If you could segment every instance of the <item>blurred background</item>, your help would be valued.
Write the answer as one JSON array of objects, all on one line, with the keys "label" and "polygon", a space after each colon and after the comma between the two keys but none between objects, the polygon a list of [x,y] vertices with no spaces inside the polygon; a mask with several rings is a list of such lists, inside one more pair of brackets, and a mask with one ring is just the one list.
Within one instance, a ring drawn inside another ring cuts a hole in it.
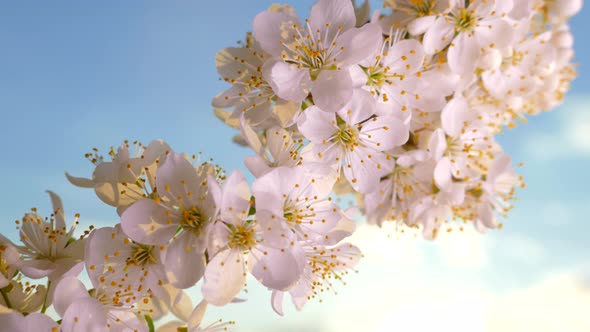
[{"label": "blurred background", "polygon": [[[43,216],[52,213],[46,189],[61,194],[69,218],[80,212],[82,227],[112,225],[118,221],[115,211],[99,201],[92,191],[72,187],[64,177],[64,170],[78,176],[90,176],[93,167],[83,156],[95,146],[104,152],[126,139],[146,142],[162,137],[176,150],[191,153],[202,152],[229,170],[245,168],[241,162],[250,152],[231,143],[233,132],[212,115],[211,98],[228,87],[216,74],[214,53],[243,39],[255,15],[274,2],[266,0],[185,1],[29,1],[0,1],[0,233],[17,240],[14,222],[32,207],[38,207]],[[252,282],[248,285],[247,302],[209,310],[205,323],[221,318],[236,321],[235,332],[307,331],[336,332],[434,331],[590,331],[590,217],[590,45],[584,33],[590,30],[590,9],[586,7],[570,21],[576,43],[579,76],[561,108],[535,117],[498,138],[516,163],[526,163],[519,171],[526,178],[527,188],[518,192],[519,201],[502,229],[483,236],[474,232],[453,233],[430,243],[412,235],[401,238],[393,231],[360,225],[352,240],[366,253],[356,272],[349,275],[337,294],[325,294],[321,303],[312,300],[299,314],[287,303],[286,317],[278,317],[270,307],[270,292]],[[288,1],[305,17],[313,1],[292,0]]]}]

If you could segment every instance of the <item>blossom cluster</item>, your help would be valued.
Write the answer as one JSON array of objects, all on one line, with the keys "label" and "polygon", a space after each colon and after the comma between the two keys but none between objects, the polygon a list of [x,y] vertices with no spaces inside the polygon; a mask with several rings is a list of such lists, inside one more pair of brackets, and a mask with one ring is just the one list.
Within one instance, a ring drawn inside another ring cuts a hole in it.
[{"label": "blossom cluster", "polygon": [[369,223],[380,225],[386,222],[420,230],[426,239],[434,239],[441,230],[450,231],[470,223],[481,231],[502,227],[497,216],[505,216],[511,209],[516,188],[524,186],[523,178],[515,174],[510,158],[496,140],[497,134],[534,114],[552,109],[561,103],[571,81],[576,76],[568,19],[581,8],[581,0],[550,1],[532,0],[386,0],[383,9],[370,13],[367,2],[357,9],[350,0],[320,0],[314,5],[308,18],[302,21],[292,7],[275,5],[255,17],[252,31],[241,46],[224,49],[217,54],[217,71],[231,87],[213,100],[217,116],[242,132],[235,140],[253,149],[257,154],[246,159],[245,164],[255,176],[262,176],[276,167],[312,167],[317,164],[329,165],[338,180],[336,195],[353,195]]},{"label": "blossom cluster", "polygon": [[[534,114],[557,107],[576,75],[568,19],[580,9],[581,0],[386,0],[383,8],[371,14],[368,1],[357,8],[351,0],[319,0],[303,22],[290,5],[275,5],[256,16],[245,42],[217,53],[217,71],[231,87],[214,98],[215,115],[240,132],[233,140],[255,151],[244,162],[254,179],[250,185],[240,170],[227,174],[218,164],[175,151],[161,139],[147,144],[125,142],[104,156],[95,149],[85,157],[95,166],[90,178],[65,175],[74,186],[93,189],[100,201],[115,209],[119,220],[114,226],[90,228],[76,235],[79,214],[68,228],[62,200],[49,191],[53,212],[45,218],[34,208],[16,222],[21,241],[17,244],[0,234],[0,328],[12,331],[225,331],[235,322],[218,320],[209,325],[202,324],[207,307],[242,302],[249,274],[270,291],[270,305],[281,316],[287,293],[296,309],[338,286],[363,256],[358,248],[345,240],[355,231],[355,219],[365,219],[371,224],[394,223],[401,228],[419,229],[427,239],[435,239],[438,233],[471,224],[481,231],[502,227],[497,218],[510,212],[516,188],[525,184],[496,140],[497,134]],[[355,200],[355,206],[345,210],[335,201],[338,195]],[[202,296],[196,306],[187,292],[193,288]],[[171,313],[177,321],[163,319]]]},{"label": "blossom cluster", "polygon": [[[153,331],[155,322],[170,312],[186,323],[174,322],[163,325],[158,331],[225,331],[233,322],[218,322],[206,327],[199,325],[208,305],[222,306],[241,301],[240,297],[249,273],[272,292],[271,303],[276,312],[282,315],[284,294],[289,293],[298,310],[308,301],[333,288],[356,264],[361,256],[359,248],[343,241],[355,231],[351,211],[343,211],[329,196],[336,180],[323,167],[277,168],[258,178],[250,186],[239,170],[228,175],[218,166],[197,157],[175,152],[164,141],[156,140],[147,145],[123,143],[117,150],[111,149],[109,161],[95,151],[86,155],[95,166],[91,179],[67,175],[71,183],[80,187],[93,189],[100,200],[116,209],[121,222],[111,227],[91,228],[78,238],[73,237],[78,215],[71,228],[67,228],[61,199],[50,191],[54,211],[49,218],[42,218],[35,209],[17,222],[22,243],[18,245],[0,236],[0,277],[1,305],[12,310],[12,314],[0,317],[16,330],[22,325],[42,327],[52,331]],[[194,309],[186,291],[199,283],[202,300]],[[61,319],[59,325],[44,314],[51,304]],[[77,276],[86,270],[92,287],[88,289]],[[47,286],[32,286],[31,281],[46,278]]]}]

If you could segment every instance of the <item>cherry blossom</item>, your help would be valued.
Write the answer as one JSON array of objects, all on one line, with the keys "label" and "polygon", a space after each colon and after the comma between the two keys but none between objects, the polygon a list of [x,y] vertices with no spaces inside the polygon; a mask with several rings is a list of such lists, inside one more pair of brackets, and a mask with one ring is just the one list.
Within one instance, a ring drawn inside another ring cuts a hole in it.
[{"label": "cherry blossom", "polygon": [[[157,195],[154,199],[146,198],[136,202],[123,213],[121,220],[122,231],[138,243],[155,246],[166,246],[164,261],[167,277],[172,284],[180,288],[187,288],[193,286],[203,275],[205,264],[205,258],[204,253],[207,247],[207,237],[216,208],[213,195],[209,193],[207,185],[207,175],[214,173],[214,168],[208,164],[204,164],[196,168],[181,154],[171,152],[166,157],[156,171],[156,181]],[[184,264],[187,260],[193,264]]]},{"label": "cherry blossom", "polygon": [[355,96],[349,104],[335,114],[324,112],[315,106],[308,108],[302,115],[298,123],[299,129],[305,137],[311,141],[313,154],[319,160],[335,165],[338,173],[342,170],[346,178],[355,190],[364,193],[374,190],[380,178],[374,174],[383,174],[391,170],[394,162],[392,158],[384,152],[405,143],[408,139],[408,127],[399,119],[392,116],[383,116],[373,117],[375,110],[372,97],[367,91],[357,90]]},{"label": "cherry blossom", "polygon": [[210,190],[220,193],[216,197],[216,202],[218,209],[217,219],[211,234],[209,255],[211,257],[206,269],[202,292],[206,301],[214,305],[224,305],[233,300],[244,287],[249,270],[264,285],[270,288],[281,290],[290,288],[299,277],[300,273],[296,258],[288,237],[284,238],[280,236],[273,238],[265,236],[264,229],[272,226],[257,219],[248,219],[250,208],[250,200],[251,194],[244,176],[239,171],[235,171],[228,178],[222,190],[214,181],[209,181]]},{"label": "cherry blossom", "polygon": [[434,54],[442,51],[449,45],[447,56],[449,65],[452,70],[460,74],[469,74],[474,70],[476,62],[480,56],[480,49],[486,49],[503,48],[509,46],[513,42],[514,32],[510,24],[504,17],[512,8],[512,0],[494,1],[474,1],[458,0],[451,2],[450,8],[440,15],[436,19],[429,27],[424,34],[424,48],[427,54]]},{"label": "cherry blossom", "polygon": [[377,48],[380,41],[380,27],[374,24],[367,24],[360,28],[356,28],[356,19],[353,4],[348,0],[321,0],[313,6],[310,17],[302,24],[292,8],[286,7],[281,10],[268,10],[256,16],[253,25],[254,36],[264,50],[273,57],[264,65],[263,72],[275,93],[283,99],[302,103],[311,92],[313,98],[313,102],[324,111],[336,112],[352,98],[352,80],[349,73],[346,69],[369,55]]}]

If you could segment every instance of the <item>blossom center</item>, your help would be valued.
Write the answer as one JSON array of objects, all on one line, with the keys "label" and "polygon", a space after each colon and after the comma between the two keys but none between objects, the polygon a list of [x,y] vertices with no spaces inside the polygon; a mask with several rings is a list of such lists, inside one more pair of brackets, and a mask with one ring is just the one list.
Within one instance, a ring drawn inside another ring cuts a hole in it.
[{"label": "blossom center", "polygon": [[359,130],[356,128],[345,123],[342,119],[338,118],[338,126],[339,128],[335,136],[334,140],[340,144],[348,150],[354,150],[355,147],[359,145]]},{"label": "blossom center", "polygon": [[328,22],[325,26],[325,32],[319,29],[313,30],[308,20],[306,20],[306,29],[302,29],[296,24],[292,26],[293,33],[289,41],[281,43],[285,48],[282,54],[283,60],[288,63],[297,65],[298,68],[304,68],[309,69],[311,78],[315,80],[322,69],[337,69],[337,57],[345,48],[338,45],[337,39],[343,27],[338,27],[337,31],[333,36],[329,36],[328,32],[331,25]]},{"label": "blossom center", "polygon": [[436,0],[409,0],[410,4],[410,11],[414,12],[415,16],[421,17],[425,16],[434,15],[434,9]]},{"label": "blossom center", "polygon": [[257,242],[256,233],[251,223],[246,223],[246,224],[234,226],[235,225],[230,225],[229,228],[231,233],[228,237],[228,246],[231,248],[236,248],[242,250],[248,250],[255,246]]},{"label": "blossom center", "polygon": [[150,246],[141,244],[137,244],[133,246],[133,247],[131,256],[126,260],[127,265],[145,266],[145,265],[157,262],[153,255],[153,246]]},{"label": "blossom center", "polygon": [[461,8],[458,13],[456,13],[454,17],[455,21],[455,28],[456,32],[471,31],[475,25],[477,21],[477,17],[475,16],[473,11],[465,8]]},{"label": "blossom center", "polygon": [[208,220],[203,214],[200,209],[195,206],[188,209],[184,209],[182,212],[182,218],[180,224],[183,229],[194,233],[197,235],[199,235],[206,224]]}]

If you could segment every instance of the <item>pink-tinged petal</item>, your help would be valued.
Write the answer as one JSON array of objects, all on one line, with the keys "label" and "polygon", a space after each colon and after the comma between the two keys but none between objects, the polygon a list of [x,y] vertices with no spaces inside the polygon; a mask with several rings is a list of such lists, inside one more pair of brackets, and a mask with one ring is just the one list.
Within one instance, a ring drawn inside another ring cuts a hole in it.
[{"label": "pink-tinged petal", "polygon": [[493,19],[491,20],[487,20],[479,24],[475,31],[475,32],[479,45],[484,48],[500,49],[511,46],[513,45],[515,36],[515,29],[504,19]]},{"label": "pink-tinged petal", "polygon": [[383,65],[389,67],[391,72],[408,75],[416,72],[420,70],[424,61],[425,55],[423,47],[419,41],[411,39],[406,40],[402,40],[394,44],[394,45],[388,52],[387,56],[384,57],[383,61]]},{"label": "pink-tinged petal", "polygon": [[311,106],[303,112],[298,121],[298,128],[305,138],[316,144],[320,144],[325,140],[330,139],[337,131],[335,114],[326,112],[324,112],[316,106]]},{"label": "pink-tinged petal", "polygon": [[160,164],[156,173],[156,182],[158,193],[175,201],[182,197],[189,201],[200,192],[202,179],[197,174],[196,168],[186,159],[184,155],[174,152],[170,152]]},{"label": "pink-tinged petal", "polygon": [[[367,80],[367,75],[365,71],[363,70],[361,66],[349,66],[348,68],[351,78],[353,82],[353,88],[356,89],[362,88],[366,85],[368,78]],[[366,65],[370,65],[368,60]]]},{"label": "pink-tinged petal", "polygon": [[111,183],[119,181],[118,174],[118,165],[113,162],[103,162],[98,164],[93,173],[92,180],[96,183],[100,183],[107,182]]},{"label": "pink-tinged petal", "polygon": [[125,207],[139,200],[144,198],[143,194],[135,191],[131,191],[125,186],[119,183],[110,183],[107,182],[96,185],[95,192],[99,199],[108,205],[116,207]]},{"label": "pink-tinged petal", "polygon": [[301,103],[299,102],[279,100],[275,102],[272,112],[278,123],[282,128],[286,128],[291,126],[295,124],[301,112]]},{"label": "pink-tinged petal", "polygon": [[125,234],[135,241],[140,243],[154,245],[166,245],[174,235],[178,226],[178,220],[173,220],[175,214],[169,215],[166,209],[159,205],[154,201],[150,199],[145,199],[135,203],[124,211],[121,217],[121,226]]},{"label": "pink-tinged petal", "polygon": [[271,304],[273,309],[278,315],[283,316],[284,316],[283,305],[284,296],[284,292],[282,291],[273,290],[272,292],[271,299]]},{"label": "pink-tinged petal", "polygon": [[[24,317],[23,325],[19,326],[15,326],[14,329],[7,329],[7,331],[18,331],[27,332],[50,331],[58,331],[59,325],[52,319],[48,316],[44,314],[38,313],[32,313]],[[2,325],[4,329],[6,326]]]},{"label": "pink-tinged petal", "polygon": [[157,328],[157,332],[178,332],[180,329],[181,331],[183,327],[187,327],[182,323],[177,321],[172,321],[160,326],[160,327]]},{"label": "pink-tinged petal", "polygon": [[75,277],[66,277],[59,282],[55,288],[54,296],[53,301],[53,305],[55,310],[60,317],[63,317],[66,311],[71,304],[79,300],[84,299],[89,297],[86,287],[82,283],[82,282]]},{"label": "pink-tinged petal", "polygon": [[439,16],[436,20],[425,33],[423,39],[424,51],[428,54],[432,55],[441,51],[452,41],[455,32],[453,24],[446,21],[444,17]]},{"label": "pink-tinged petal", "polygon": [[216,214],[220,208],[222,203],[222,190],[220,185],[217,181],[215,177],[210,174],[209,174],[207,178],[207,182],[208,194],[209,198],[215,206],[215,212],[212,214]]},{"label": "pink-tinged petal", "polygon": [[[354,190],[361,193],[365,193],[372,192],[377,186],[379,182],[380,176],[376,176],[375,172],[379,169],[373,165],[370,166],[366,164],[379,154],[367,149],[363,149],[362,147],[358,147],[351,151],[346,153],[343,170],[345,176]],[[372,157],[368,158],[370,154]]]},{"label": "pink-tinged petal", "polygon": [[381,29],[378,24],[369,23],[358,29],[352,29],[345,32],[337,39],[336,44],[344,49],[337,57],[338,62],[345,66],[351,65],[355,65],[375,53],[382,43],[382,36]]},{"label": "pink-tinged petal", "polygon": [[493,183],[499,176],[505,172],[510,169],[510,165],[512,160],[510,156],[502,154],[501,156],[497,156],[494,160],[487,174],[487,181]]},{"label": "pink-tinged petal", "polygon": [[326,200],[322,201],[317,201],[310,204],[309,209],[315,214],[308,220],[304,218],[299,226],[303,232],[310,235],[315,234],[320,235],[322,238],[336,226],[342,217],[340,209],[337,205],[329,201]]},{"label": "pink-tinged petal", "polygon": [[360,131],[359,137],[363,144],[377,151],[385,151],[404,144],[409,140],[409,128],[399,119],[392,116],[382,116],[380,117],[375,117],[363,124],[363,126]]},{"label": "pink-tinged petal", "polygon": [[284,100],[296,102],[302,102],[308,95],[312,87],[312,81],[308,70],[303,68],[298,68],[298,65],[290,64],[280,61],[266,63],[263,69],[263,74],[265,78],[269,83],[276,95]]},{"label": "pink-tinged petal", "polygon": [[340,70],[322,70],[314,83],[312,94],[315,103],[322,111],[331,112],[336,112],[341,109],[351,100],[353,93],[353,83],[349,71],[344,69]]},{"label": "pink-tinged petal", "polygon": [[24,317],[20,312],[12,311],[12,310],[0,305],[0,325],[8,331],[19,331],[19,328],[22,326]]},{"label": "pink-tinged petal", "polygon": [[428,15],[430,16],[425,16],[414,19],[413,21],[409,23],[407,27],[408,31],[410,34],[415,36],[424,34],[434,23],[436,19],[436,16],[432,15]]},{"label": "pink-tinged petal", "polygon": [[216,66],[218,74],[225,80],[240,77],[244,74],[244,69],[251,69],[245,64],[257,64],[262,62],[253,52],[250,48],[242,47],[231,47],[220,50],[216,55]]},{"label": "pink-tinged petal", "polygon": [[315,3],[311,10],[309,18],[309,22],[312,31],[321,30],[323,36],[326,29],[326,24],[330,24],[328,38],[325,40],[331,40],[341,26],[343,31],[345,31],[355,27],[356,23],[356,15],[351,1],[347,0],[320,0],[319,2]]},{"label": "pink-tinged petal", "polygon": [[[577,14],[581,9],[583,5],[583,0],[568,0],[566,1],[559,1],[547,2],[546,4],[548,7],[549,11],[555,15],[565,18],[573,16]],[[516,1],[522,1],[518,0]]]},{"label": "pink-tinged petal", "polygon": [[167,248],[164,263],[166,270],[166,275],[170,283],[177,288],[185,289],[191,287],[200,280],[204,273],[205,267],[205,262],[204,253],[205,247],[198,244],[193,234],[189,232],[183,232],[179,236],[174,239]]},{"label": "pink-tinged petal", "polygon": [[198,328],[201,323],[204,316],[205,315],[208,303],[204,300],[202,300],[194,309],[191,314],[187,322],[188,329],[191,331],[194,329]]},{"label": "pink-tinged petal", "polygon": [[301,26],[298,18],[291,14],[285,12],[265,11],[255,16],[253,23],[253,31],[255,39],[258,41],[263,50],[271,54],[272,56],[279,57],[283,48],[282,42],[284,37],[283,35],[291,36],[293,33],[292,29],[293,25]]},{"label": "pink-tinged petal", "polygon": [[285,176],[292,176],[293,171],[289,168],[283,167],[274,169],[265,175],[255,180],[252,185],[252,190],[255,197],[256,211],[266,211],[270,212],[276,216],[283,216],[283,205],[284,201],[283,194],[287,194],[282,190],[283,182],[289,178]]},{"label": "pink-tinged petal", "polygon": [[237,170],[232,172],[227,179],[223,188],[222,197],[220,207],[220,213],[221,217],[224,222],[236,224],[242,222],[240,216],[245,218],[249,212],[251,195],[248,183],[241,171]]},{"label": "pink-tinged petal", "polygon": [[286,219],[283,218],[283,212],[279,215],[266,210],[262,210],[260,211],[256,211],[256,220],[261,229],[262,237],[266,245],[276,248],[288,248],[290,241],[296,240],[296,236],[288,226]]},{"label": "pink-tinged petal", "polygon": [[[506,15],[512,12],[512,11],[514,7],[514,0],[504,0],[500,1],[495,1],[495,5],[494,12],[495,10],[495,15],[499,16]],[[521,2],[526,3],[529,1],[527,0],[517,0],[515,1],[520,3]]]},{"label": "pink-tinged petal", "polygon": [[232,301],[245,286],[247,273],[246,264],[242,253],[238,250],[229,249],[218,253],[209,263],[206,268],[204,278],[204,282],[201,289],[204,299],[209,303],[218,306],[222,306]]},{"label": "pink-tinged petal", "polygon": [[295,284],[301,275],[301,270],[296,259],[291,250],[284,250],[263,246],[259,246],[256,251],[251,254],[251,258],[255,257],[256,260],[253,267],[252,274],[265,286],[275,290],[286,290]]},{"label": "pink-tinged petal", "polygon": [[328,234],[328,238],[323,242],[327,245],[336,245],[346,238],[352,235],[356,228],[356,224],[351,217],[342,212],[341,218],[336,226]]},{"label": "pink-tinged petal", "polygon": [[124,310],[109,310],[108,314],[109,324],[110,324],[109,331],[112,332],[148,332],[149,330],[145,321],[143,317],[138,317],[134,312],[123,309]]},{"label": "pink-tinged petal", "polygon": [[170,310],[175,316],[184,321],[189,321],[190,317],[193,310],[193,304],[191,298],[187,292],[182,290],[177,289],[171,285],[169,283],[166,287],[166,289],[170,294],[171,303],[169,305]]},{"label": "pink-tinged petal", "polygon": [[244,158],[244,163],[246,167],[256,178],[260,177],[267,173],[267,172],[271,170],[272,169],[268,166],[267,161],[259,156],[248,156]]},{"label": "pink-tinged petal", "polygon": [[443,191],[450,191],[452,183],[453,183],[452,176],[451,161],[445,157],[438,162],[435,168],[434,173],[434,179],[437,187]]},{"label": "pink-tinged petal", "polygon": [[304,163],[308,163],[308,160],[315,163],[322,163],[327,166],[332,167],[338,174],[340,162],[345,151],[339,143],[331,142],[327,142],[324,144],[312,144],[308,145],[311,149],[308,155],[303,157]]},{"label": "pink-tinged petal", "polygon": [[264,151],[265,149],[262,143],[258,134],[253,130],[245,116],[240,116],[240,130],[244,139],[248,144],[254,152],[260,155],[264,155]]},{"label": "pink-tinged petal", "polygon": [[361,250],[357,247],[349,243],[342,243],[334,248],[329,250],[338,253],[336,260],[341,264],[337,264],[335,270],[345,270],[353,268],[356,266],[362,257]]},{"label": "pink-tinged petal", "polygon": [[353,125],[360,123],[368,119],[375,114],[376,110],[376,105],[375,98],[371,94],[371,93],[363,89],[355,89],[351,101],[342,109],[338,111],[338,115],[348,124]]},{"label": "pink-tinged petal", "polygon": [[40,331],[59,331],[59,325],[48,316],[40,313],[31,313],[25,316],[19,312],[12,312],[10,313],[0,313],[0,326],[3,331],[35,332]]},{"label": "pink-tinged petal", "polygon": [[429,146],[429,151],[431,155],[431,158],[435,160],[435,161],[439,161],[442,157],[447,148],[447,143],[445,134],[443,130],[439,128],[433,133],[430,139]]},{"label": "pink-tinged petal", "polygon": [[26,276],[32,279],[38,279],[43,278],[48,276],[52,273],[58,268],[57,264],[47,260],[31,260],[29,261],[23,261],[19,266],[20,271]]},{"label": "pink-tinged petal", "polygon": [[141,157],[141,160],[144,165],[147,166],[155,162],[159,158],[163,156],[168,152],[172,151],[169,145],[164,141],[160,139],[157,139],[150,142],[149,145],[144,147],[144,151]]},{"label": "pink-tinged petal", "polygon": [[481,204],[478,209],[478,218],[476,226],[481,233],[487,228],[494,229],[498,227],[498,223],[496,219],[493,211],[490,204]]},{"label": "pink-tinged petal", "polygon": [[292,144],[293,141],[290,132],[281,128],[281,127],[276,126],[269,128],[266,132],[266,145],[271,156],[278,162],[283,158],[286,153],[290,155],[290,151],[288,151],[288,147]]},{"label": "pink-tinged petal", "polygon": [[66,172],[65,175],[68,181],[75,186],[83,188],[93,188],[95,184],[94,185],[94,181],[91,179],[79,177],[75,177]]},{"label": "pink-tinged petal", "polygon": [[454,72],[463,75],[472,73],[475,67],[478,58],[480,54],[480,46],[476,39],[471,34],[465,33],[461,33],[455,38],[448,51],[447,56],[449,67]]},{"label": "pink-tinged petal", "polygon": [[449,136],[456,137],[460,136],[462,131],[465,127],[465,124],[470,122],[472,119],[472,114],[475,112],[470,112],[466,99],[461,96],[457,96],[449,101],[443,109],[441,116],[442,127]]},{"label": "pink-tinged petal", "polygon": [[86,265],[88,268],[88,273],[91,280],[95,283],[104,273],[104,265],[109,263],[105,260],[105,256],[111,256],[116,252],[124,252],[128,250],[127,246],[124,243],[126,236],[113,227],[105,227],[103,228],[95,229],[86,240],[85,247],[86,256],[85,257]]},{"label": "pink-tinged petal", "polygon": [[327,196],[331,193],[335,183],[336,183],[338,176],[334,168],[329,165],[323,163],[309,162],[300,166],[313,183],[314,188],[316,193],[319,198],[323,198]]}]

